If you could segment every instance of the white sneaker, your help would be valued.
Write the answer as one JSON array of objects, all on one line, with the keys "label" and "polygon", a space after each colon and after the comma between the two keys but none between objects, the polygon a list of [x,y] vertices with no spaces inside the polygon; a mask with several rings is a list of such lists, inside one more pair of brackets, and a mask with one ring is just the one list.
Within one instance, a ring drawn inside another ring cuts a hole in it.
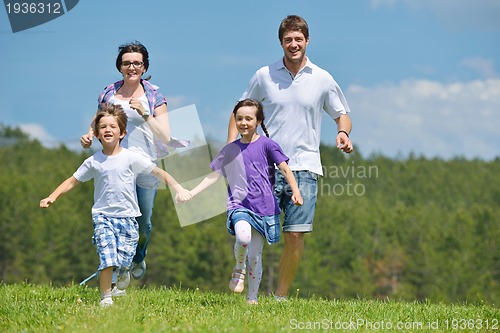
[{"label": "white sneaker", "polygon": [[244,289],[244,281],[246,273],[246,271],[241,269],[238,269],[234,268],[233,270],[232,277],[229,283],[229,289],[234,292],[237,293],[241,293]]},{"label": "white sneaker", "polygon": [[279,302],[285,302],[287,301],[287,297],[286,296],[274,295],[275,300]]},{"label": "white sneaker", "polygon": [[111,297],[107,297],[105,298],[100,301],[100,306],[103,308],[108,307],[112,305],[113,305],[113,301]]},{"label": "white sneaker", "polygon": [[144,260],[139,263],[133,263],[132,266],[131,270],[131,274],[134,279],[141,279],[145,275],[146,269],[146,264],[145,260]]},{"label": "white sneaker", "polygon": [[114,286],[111,292],[111,296],[113,297],[117,297],[126,296],[126,290],[122,290]]},{"label": "white sneaker", "polygon": [[128,271],[124,272],[124,273],[117,275],[116,287],[119,289],[123,290],[127,288],[130,282],[130,272]]}]

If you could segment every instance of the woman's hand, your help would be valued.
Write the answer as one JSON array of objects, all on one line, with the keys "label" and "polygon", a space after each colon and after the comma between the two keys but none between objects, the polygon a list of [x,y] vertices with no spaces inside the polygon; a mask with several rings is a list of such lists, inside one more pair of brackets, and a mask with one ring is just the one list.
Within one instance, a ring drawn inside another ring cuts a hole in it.
[{"label": "woman's hand", "polygon": [[133,109],[137,111],[140,116],[143,116],[146,111],[142,104],[142,103],[139,99],[133,98],[129,100],[129,106]]},{"label": "woman's hand", "polygon": [[87,133],[82,136],[80,140],[80,143],[83,148],[90,148],[92,144],[93,138],[93,134]]}]

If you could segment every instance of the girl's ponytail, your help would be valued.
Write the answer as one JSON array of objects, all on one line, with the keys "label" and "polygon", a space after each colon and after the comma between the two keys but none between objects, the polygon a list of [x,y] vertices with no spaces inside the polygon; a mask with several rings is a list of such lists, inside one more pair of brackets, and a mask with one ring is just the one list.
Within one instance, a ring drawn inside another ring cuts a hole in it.
[{"label": "girl's ponytail", "polygon": [[262,122],[261,125],[261,127],[266,136],[269,138],[270,136],[266,127],[264,124],[264,122]]}]

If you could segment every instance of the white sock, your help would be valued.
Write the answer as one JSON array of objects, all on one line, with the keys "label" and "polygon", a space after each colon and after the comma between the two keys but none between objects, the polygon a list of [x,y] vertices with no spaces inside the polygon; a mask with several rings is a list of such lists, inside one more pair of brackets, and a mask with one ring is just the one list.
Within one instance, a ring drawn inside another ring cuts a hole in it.
[{"label": "white sock", "polygon": [[111,298],[112,296],[111,297],[111,292],[107,293],[105,293],[101,292],[101,300],[105,299],[106,298]]}]

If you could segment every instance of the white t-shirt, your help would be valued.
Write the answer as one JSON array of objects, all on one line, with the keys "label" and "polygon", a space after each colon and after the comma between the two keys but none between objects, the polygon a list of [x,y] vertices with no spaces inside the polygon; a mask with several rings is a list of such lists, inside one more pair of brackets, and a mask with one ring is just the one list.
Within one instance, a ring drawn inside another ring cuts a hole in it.
[{"label": "white t-shirt", "polygon": [[[137,152],[151,160],[156,160],[156,152],[153,140],[154,136],[150,128],[142,117],[138,112],[130,107],[129,100],[118,99],[113,94],[109,100],[112,104],[119,105],[122,107],[127,116],[128,120],[126,129],[127,133],[121,143],[121,146],[130,150]],[[139,98],[144,108],[150,112],[148,101],[145,94]]]},{"label": "white t-shirt", "polygon": [[[128,120],[126,129],[127,133],[121,142],[121,146],[130,150],[138,153],[148,158],[152,161],[156,161],[157,153],[154,141],[154,135],[149,126],[138,112],[130,107],[129,100],[118,99],[114,95],[110,97],[109,102],[120,105],[123,109],[127,116]],[[140,174],[137,180],[137,185],[144,188],[155,188],[158,186],[159,182],[157,178],[151,175],[145,174]],[[144,94],[139,99],[145,109],[151,112],[146,95]]]},{"label": "white t-shirt", "polygon": [[256,99],[262,103],[265,115],[264,123],[268,130],[271,138],[278,143],[289,158],[288,165],[293,170],[308,170],[322,176],[322,171],[319,148],[320,142],[322,114],[323,110],[334,119],[350,112],[347,102],[338,84],[328,72],[315,65],[308,58],[306,64],[293,79],[282,60],[261,68],[255,73],[240,100],[247,98]]},{"label": "white t-shirt", "polygon": [[150,173],[156,166],[151,160],[139,154],[124,148],[118,154],[110,156],[103,154],[102,151],[97,152],[85,160],[73,175],[78,181],[85,182],[94,178],[94,204],[92,208],[92,216],[96,215],[100,213],[112,217],[133,217],[142,216],[137,202],[136,185],[136,176],[141,173]]}]

